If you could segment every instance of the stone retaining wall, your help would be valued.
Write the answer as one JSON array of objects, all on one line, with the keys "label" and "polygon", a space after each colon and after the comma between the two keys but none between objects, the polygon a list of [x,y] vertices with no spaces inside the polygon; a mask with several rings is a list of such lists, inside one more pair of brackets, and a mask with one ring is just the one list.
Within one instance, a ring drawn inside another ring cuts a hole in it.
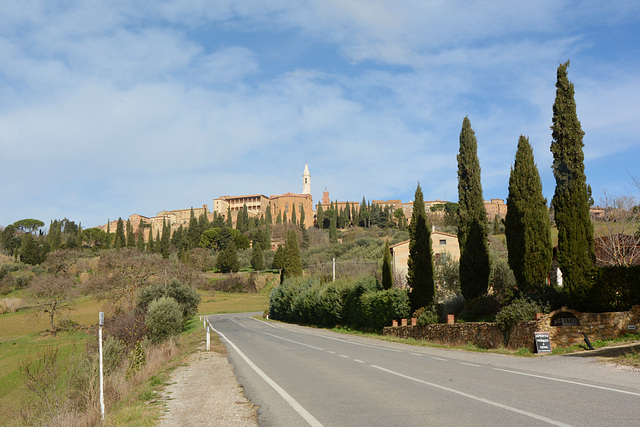
[{"label": "stone retaining wall", "polygon": [[[564,307],[548,314],[544,315],[538,320],[522,322],[512,328],[507,348],[515,349],[525,347],[533,350],[535,345],[534,340],[534,332],[549,332],[552,348],[566,346],[584,342],[583,331],[590,340],[607,339],[616,337],[628,332],[637,332],[640,328],[640,306],[634,306],[629,312],[592,313],[581,313]],[[383,334],[403,338],[412,338],[446,345],[461,346],[470,343],[482,348],[496,348],[505,346],[503,335],[495,323],[483,322],[469,322],[450,324],[433,324],[425,326],[393,326],[384,328]],[[566,313],[572,313],[577,320],[578,325],[570,326],[551,326],[553,318]],[[635,325],[637,329],[632,331],[628,329],[629,325]]]}]

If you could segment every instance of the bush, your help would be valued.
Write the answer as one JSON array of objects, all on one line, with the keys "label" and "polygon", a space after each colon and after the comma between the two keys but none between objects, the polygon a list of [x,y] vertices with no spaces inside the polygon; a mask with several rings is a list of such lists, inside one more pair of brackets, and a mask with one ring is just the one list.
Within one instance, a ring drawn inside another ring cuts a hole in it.
[{"label": "bush", "polygon": [[500,259],[493,261],[491,267],[490,284],[493,288],[494,293],[501,304],[506,304],[512,300],[515,296],[517,283],[513,272],[509,266],[507,261]]},{"label": "bush", "polygon": [[364,294],[360,298],[365,321],[365,325],[373,328],[379,331],[385,326],[390,326],[394,319],[408,318],[410,311],[410,307],[408,294],[406,290],[394,288],[392,289],[374,292],[368,292]]},{"label": "bush", "polygon": [[223,278],[218,279],[211,283],[209,288],[215,291],[233,293],[257,293],[257,288],[254,276],[249,276],[245,274],[231,274]]},{"label": "bush", "polygon": [[438,323],[439,318],[437,313],[434,307],[426,308],[421,310],[417,317],[417,324],[420,326],[425,326],[429,324],[433,324]]},{"label": "bush", "polygon": [[522,321],[535,320],[535,313],[549,312],[549,309],[548,305],[542,305],[539,303],[526,298],[519,298],[514,301],[500,310],[496,316],[496,323],[504,335],[505,345],[508,345],[510,331],[513,326]]},{"label": "bush", "polygon": [[486,321],[493,321],[500,308],[499,303],[495,295],[488,295],[475,298],[465,301],[463,308],[459,315],[460,318],[467,322]]},{"label": "bush", "polygon": [[181,308],[183,319],[187,321],[196,314],[201,298],[197,291],[187,284],[183,284],[174,278],[166,286],[162,284],[154,284],[145,288],[140,292],[137,303],[138,307],[146,311],[151,302],[165,296],[170,297],[177,301]]},{"label": "bush", "polygon": [[105,332],[108,336],[112,336],[116,339],[121,342],[129,349],[133,349],[136,343],[142,340],[147,333],[147,329],[145,325],[145,310],[137,309],[119,312],[112,318],[105,322]]},{"label": "bush", "polygon": [[145,321],[148,331],[149,338],[152,342],[157,343],[165,340],[171,336],[179,334],[183,328],[183,323],[182,310],[179,304],[174,298],[168,297],[162,297],[151,302],[149,306]]},{"label": "bush", "polygon": [[595,270],[591,278],[591,284],[588,296],[583,303],[583,307],[575,307],[579,309],[588,309],[595,312],[620,311],[628,310],[634,305],[640,304],[640,265],[630,266],[631,267],[617,266],[613,266],[601,267]]}]

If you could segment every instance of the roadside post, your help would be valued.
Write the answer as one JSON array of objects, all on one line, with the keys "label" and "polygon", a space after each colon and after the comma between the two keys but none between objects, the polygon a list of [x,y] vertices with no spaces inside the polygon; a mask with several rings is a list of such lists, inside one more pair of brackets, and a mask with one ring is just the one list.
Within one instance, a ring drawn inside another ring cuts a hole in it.
[{"label": "roadside post", "polygon": [[99,312],[99,362],[100,384],[100,400],[101,416],[101,420],[104,421],[105,412],[104,397],[104,392],[103,369],[103,357],[102,334],[102,330],[104,323],[104,312]]},{"label": "roadside post", "polygon": [[206,351],[210,351],[210,328],[208,324],[207,323],[206,332]]}]

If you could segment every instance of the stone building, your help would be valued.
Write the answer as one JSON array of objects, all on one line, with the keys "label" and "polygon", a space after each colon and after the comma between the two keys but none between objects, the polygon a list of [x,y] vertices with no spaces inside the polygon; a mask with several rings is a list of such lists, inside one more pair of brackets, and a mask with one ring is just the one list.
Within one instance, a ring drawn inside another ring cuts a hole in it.
[{"label": "stone building", "polygon": [[496,215],[501,219],[505,219],[507,210],[507,206],[503,199],[492,199],[489,201],[484,201],[485,208],[487,213],[487,218],[489,221],[493,221]]},{"label": "stone building", "polygon": [[[453,260],[459,260],[460,256],[460,252],[458,239],[456,235],[442,232],[432,229],[431,235],[434,258],[435,260],[447,253]],[[390,246],[394,274],[401,274],[403,277],[407,275],[408,269],[409,245],[410,240],[407,240]]]}]

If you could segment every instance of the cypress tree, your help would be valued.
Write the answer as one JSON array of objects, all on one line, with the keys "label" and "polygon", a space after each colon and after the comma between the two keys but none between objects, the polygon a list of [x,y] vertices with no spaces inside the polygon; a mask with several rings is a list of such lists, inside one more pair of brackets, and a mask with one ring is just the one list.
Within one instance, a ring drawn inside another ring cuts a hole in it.
[{"label": "cypress tree", "polygon": [[383,289],[391,289],[393,285],[392,262],[389,244],[389,240],[386,240],[384,250],[383,256],[382,271],[382,283]]},{"label": "cypress tree", "polygon": [[505,220],[505,231],[508,253],[508,259],[509,265],[513,271],[520,290],[527,292],[542,289],[551,267],[552,255],[552,249],[549,218],[546,199],[543,197],[541,181],[528,138],[520,136],[514,164],[511,170],[509,182],[509,194],[507,200],[507,212]]},{"label": "cypress tree", "polygon": [[[189,224],[187,231],[187,242],[189,248],[194,248],[198,246],[200,240],[201,232],[198,220],[196,219],[195,214],[193,207],[191,207]],[[182,238],[185,236],[181,236]]]},{"label": "cypress tree", "polygon": [[563,283],[566,291],[574,303],[582,299],[588,287],[586,277],[593,267],[595,258],[594,249],[593,227],[589,214],[589,202],[590,196],[584,171],[583,132],[577,116],[573,84],[568,80],[567,73],[569,61],[559,65],[557,71],[556,96],[553,108],[553,115],[551,151],[554,159],[552,167],[556,183],[555,192],[552,201],[558,233],[558,243],[557,260],[563,275]]},{"label": "cypress tree", "polygon": [[243,232],[247,229],[244,223],[244,218],[243,211],[241,210],[237,212],[236,219],[236,229],[241,232]]},{"label": "cypress tree", "polygon": [[221,272],[226,273],[237,271],[239,270],[239,264],[236,247],[232,240],[226,246],[218,255],[216,262],[216,266]]},{"label": "cypress tree", "polygon": [[282,216],[282,222],[286,225],[288,222],[287,214],[285,211]]},{"label": "cypress tree", "polygon": [[297,221],[296,210],[295,201],[292,205],[292,209],[291,222],[294,224],[292,225],[297,225]]},{"label": "cypress tree", "polygon": [[133,231],[133,227],[129,218],[126,223],[126,246],[129,248],[134,248],[136,244],[135,235]]},{"label": "cypress tree", "polygon": [[299,245],[297,235],[294,229],[288,231],[284,253],[284,278],[302,276],[302,266]]},{"label": "cypress tree", "polygon": [[148,240],[147,245],[147,251],[150,252],[154,252],[154,247],[153,230],[151,225],[149,228]]},{"label": "cypress tree", "polygon": [[272,225],[273,223],[271,210],[271,206],[269,205],[267,205],[265,213],[265,223],[268,225]]},{"label": "cypress tree", "polygon": [[284,269],[285,250],[284,246],[280,245],[278,245],[277,249],[274,255],[273,261],[272,268],[277,269]]},{"label": "cypress tree", "polygon": [[144,234],[144,230],[143,228],[139,226],[137,232],[137,245],[136,243],[137,250],[141,252],[144,251],[145,247],[144,241],[144,237],[143,232]]},{"label": "cypress tree", "polygon": [[106,236],[105,247],[106,249],[110,249],[111,245],[111,240],[110,225],[110,221],[108,218]]},{"label": "cypress tree", "polygon": [[276,224],[281,224],[283,222],[282,218],[282,214],[279,210],[276,220]]},{"label": "cypress tree", "polygon": [[329,241],[332,243],[337,243],[337,235],[336,218],[334,214],[330,219],[329,234]]},{"label": "cypress tree", "polygon": [[304,231],[306,227],[305,223],[305,219],[306,220],[304,207],[301,203],[300,208],[300,226],[303,231]]},{"label": "cypress tree", "polygon": [[477,142],[468,117],[464,117],[460,137],[460,151],[457,157],[458,163],[459,226],[458,233],[460,252],[460,285],[463,296],[467,299],[472,299],[484,295],[487,291],[489,282],[490,264],[487,240],[487,216],[482,193],[479,159],[477,155]]},{"label": "cypress tree", "polygon": [[228,206],[226,222],[227,227],[229,228],[233,228],[233,224],[231,212],[230,206]]},{"label": "cypress tree", "polygon": [[435,287],[433,277],[433,259],[430,226],[428,222],[425,210],[423,195],[420,185],[418,184],[414,197],[412,218],[409,230],[410,237],[407,280],[411,290],[409,296],[412,310],[416,310],[432,303],[435,293]]},{"label": "cypress tree", "polygon": [[254,270],[259,271],[264,269],[264,259],[261,242],[253,245],[252,252],[251,265]]},{"label": "cypress tree", "polygon": [[114,242],[114,249],[118,249],[122,248],[126,246],[126,240],[125,235],[124,224],[122,218],[119,218],[117,224],[116,232]]},{"label": "cypress tree", "polygon": [[170,244],[171,226],[170,224],[166,222],[164,218],[163,219],[162,235],[160,239],[160,253],[164,259],[168,259],[169,255]]},{"label": "cypress tree", "polygon": [[242,212],[243,222],[243,229],[240,231],[244,232],[248,231],[251,227],[252,224],[251,224],[249,220],[248,209],[246,202],[243,206]]},{"label": "cypress tree", "polygon": [[320,204],[319,202],[317,208],[316,220],[316,224],[317,228],[321,229],[323,228],[324,220],[324,213],[321,202]]}]

